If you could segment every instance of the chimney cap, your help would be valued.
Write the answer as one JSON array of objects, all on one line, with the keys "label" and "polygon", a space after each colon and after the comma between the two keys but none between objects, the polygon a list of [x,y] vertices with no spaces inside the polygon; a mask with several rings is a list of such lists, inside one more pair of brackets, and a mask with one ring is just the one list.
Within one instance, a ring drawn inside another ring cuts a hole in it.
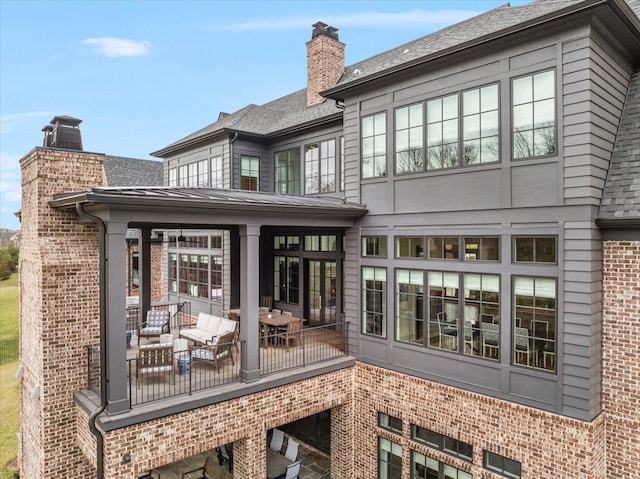
[{"label": "chimney cap", "polygon": [[49,124],[43,127],[41,131],[45,132],[50,131],[48,132],[53,131],[53,125]]},{"label": "chimney cap", "polygon": [[52,125],[57,124],[55,123],[60,124],[72,126],[78,126],[81,122],[82,124],[82,120],[77,118],[72,117],[70,116],[62,115],[60,116],[55,116],[50,122]]},{"label": "chimney cap", "polygon": [[313,24],[312,40],[319,36],[323,36],[323,35],[328,37],[339,41],[338,34],[337,35],[338,29],[323,22],[319,21]]}]

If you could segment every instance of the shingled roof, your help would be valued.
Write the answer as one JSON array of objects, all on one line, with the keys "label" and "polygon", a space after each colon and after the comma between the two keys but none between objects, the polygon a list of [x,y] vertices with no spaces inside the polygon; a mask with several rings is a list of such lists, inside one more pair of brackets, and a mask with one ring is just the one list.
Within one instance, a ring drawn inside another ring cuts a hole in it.
[{"label": "shingled roof", "polygon": [[160,186],[164,184],[163,171],[163,161],[139,159],[109,155],[105,155],[103,167],[108,186],[126,187],[129,186]]},{"label": "shingled roof", "polygon": [[598,216],[599,224],[604,225],[608,222],[623,219],[629,220],[634,219],[640,220],[640,71],[636,71],[632,77],[614,149],[605,184]]}]

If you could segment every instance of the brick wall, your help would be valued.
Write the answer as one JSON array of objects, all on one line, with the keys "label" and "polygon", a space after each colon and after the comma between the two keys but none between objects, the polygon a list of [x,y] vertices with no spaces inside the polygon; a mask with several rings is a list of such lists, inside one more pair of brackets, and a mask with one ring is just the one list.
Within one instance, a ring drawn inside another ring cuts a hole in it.
[{"label": "brick wall", "polygon": [[[357,472],[354,477],[377,477],[377,435],[383,436],[402,445],[403,477],[409,478],[411,448],[472,474],[474,478],[497,478],[502,477],[483,469],[483,448],[522,463],[522,478],[583,478],[604,479],[604,453],[600,439],[603,435],[604,423],[601,417],[590,423],[577,420],[450,387],[358,362],[355,373],[354,404],[356,408],[354,434],[358,452],[354,457],[353,469]],[[410,440],[410,427],[412,423],[473,445],[473,459],[471,463]],[[377,412],[382,412],[403,419],[403,432],[401,436],[377,427]]]},{"label": "brick wall", "polygon": [[640,478],[640,402],[640,241],[604,241],[604,258],[603,286],[604,291],[603,320],[603,408],[606,419],[607,470],[608,478]]},{"label": "brick wall", "polygon": [[[133,478],[156,467],[205,451],[230,442],[234,442],[234,477],[243,479],[256,478],[263,479],[266,468],[266,445],[267,431],[271,428],[333,408],[331,445],[333,455],[338,459],[332,462],[331,478],[351,478],[352,435],[347,433],[352,429],[352,393],[353,373],[351,369],[345,369],[254,394],[105,433],[105,479]],[[95,440],[89,432],[86,420],[78,420],[77,439],[84,451],[95,451]],[[131,462],[126,464],[121,461],[124,454],[130,454]],[[91,452],[90,459],[95,462],[95,452]]]},{"label": "brick wall", "polygon": [[[94,477],[95,473],[74,441],[69,439],[76,424],[76,409],[73,399],[73,392],[84,387],[86,382],[85,345],[98,343],[99,305],[98,229],[95,225],[77,222],[75,212],[53,210],[48,206],[53,194],[68,191],[81,191],[103,183],[103,155],[42,148],[36,148],[21,160],[22,174],[22,205],[21,214],[22,238],[19,270],[20,292],[20,355],[25,371],[21,384],[21,438],[18,449],[20,474],[24,478]],[[36,385],[41,387],[39,396],[31,400],[30,394]]]}]

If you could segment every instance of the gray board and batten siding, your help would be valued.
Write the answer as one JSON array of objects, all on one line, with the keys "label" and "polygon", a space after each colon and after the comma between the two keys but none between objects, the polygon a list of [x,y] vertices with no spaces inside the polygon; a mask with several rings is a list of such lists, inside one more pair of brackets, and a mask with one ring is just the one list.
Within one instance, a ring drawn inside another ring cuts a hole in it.
[{"label": "gray board and batten siding", "polygon": [[[461,55],[418,73],[402,72],[375,89],[360,87],[352,96],[344,95],[344,115],[347,199],[366,205],[369,212],[346,237],[345,292],[348,318],[361,317],[360,269],[364,265],[387,267],[387,340],[353,331],[359,359],[373,364],[589,421],[600,413],[601,315],[602,244],[595,220],[632,71],[629,60],[596,26],[585,20],[552,31],[548,30],[482,51],[482,55]],[[501,357],[498,363],[394,341],[394,268],[501,274]],[[500,163],[402,175],[393,175],[394,108],[498,82],[500,105]],[[510,355],[512,282],[514,275],[545,276],[557,278],[557,368],[555,374],[512,365]],[[510,79],[549,69],[555,70],[556,94],[556,155],[522,160],[511,160]],[[475,236],[499,236],[502,255],[497,263],[480,263],[393,259],[394,235]],[[387,176],[360,180],[359,152],[360,118],[378,112],[387,112]],[[511,239],[515,235],[553,235],[558,237],[558,264],[544,266],[515,264],[511,259]],[[388,258],[360,258],[360,236],[387,236]]]}]

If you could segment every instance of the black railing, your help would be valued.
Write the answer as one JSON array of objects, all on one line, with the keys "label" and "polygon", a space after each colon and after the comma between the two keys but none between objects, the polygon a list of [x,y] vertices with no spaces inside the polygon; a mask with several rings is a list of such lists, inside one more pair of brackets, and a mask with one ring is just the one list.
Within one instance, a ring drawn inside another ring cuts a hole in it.
[{"label": "black railing", "polygon": [[[183,321],[190,322],[191,312],[191,301],[185,301],[181,302],[157,302],[151,304],[151,310],[170,310],[170,330],[177,329]],[[127,306],[126,311],[127,324],[126,328],[128,332],[137,332],[139,324],[139,311],[140,307],[136,304]]]},{"label": "black railing", "polygon": [[141,346],[136,357],[127,361],[127,372],[129,380],[130,403],[132,407],[141,404],[182,395],[188,395],[197,391],[214,388],[223,385],[239,381],[239,358],[235,343],[220,344],[209,348],[192,348],[188,351],[174,352],[172,344],[164,344],[154,343]]},{"label": "black railing", "polygon": [[[129,397],[131,407],[151,402],[201,391],[240,381],[240,351],[244,344],[234,342],[207,348],[190,348],[185,351],[174,352],[174,343],[148,343],[137,348],[136,357],[127,360],[126,371],[128,377]],[[316,327],[304,328],[298,332],[266,335],[260,338],[260,369],[262,376],[298,368],[347,355],[347,322],[340,322]],[[87,346],[87,388],[100,395],[100,356],[98,348]],[[219,358],[216,365],[214,357]]]},{"label": "black railing", "polygon": [[260,370],[262,375],[266,375],[289,369],[305,367],[307,365],[328,360],[337,357],[346,355],[347,333],[347,322],[342,322],[303,329],[293,333],[268,334],[261,338]]}]

